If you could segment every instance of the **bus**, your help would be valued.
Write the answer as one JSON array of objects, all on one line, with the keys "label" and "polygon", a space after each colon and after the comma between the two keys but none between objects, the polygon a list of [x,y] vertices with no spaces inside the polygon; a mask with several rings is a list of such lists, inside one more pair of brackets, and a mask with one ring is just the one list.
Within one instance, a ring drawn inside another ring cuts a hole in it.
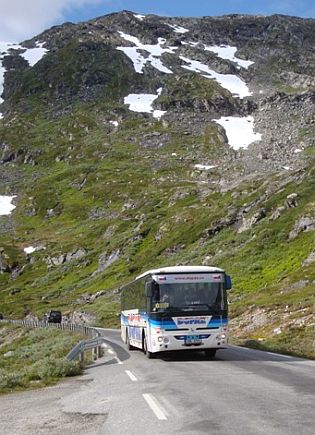
[{"label": "bus", "polygon": [[231,278],[220,268],[205,266],[176,266],[150,270],[140,275],[133,281],[121,288],[121,338],[129,350],[137,348],[142,349],[148,358],[152,358],[156,354],[160,352],[182,350],[186,349],[195,350],[203,350],[208,357],[214,358],[217,350],[225,348],[228,342],[228,315],[227,290],[231,288]]}]

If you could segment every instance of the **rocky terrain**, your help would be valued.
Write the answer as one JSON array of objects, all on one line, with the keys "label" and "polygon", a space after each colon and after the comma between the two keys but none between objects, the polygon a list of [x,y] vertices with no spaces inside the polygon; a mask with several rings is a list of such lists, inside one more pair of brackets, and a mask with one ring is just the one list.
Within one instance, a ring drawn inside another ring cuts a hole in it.
[{"label": "rocky terrain", "polygon": [[94,321],[109,326],[117,323],[116,314],[119,308],[119,286],[151,266],[182,264],[207,264],[226,268],[233,277],[234,285],[230,295],[233,334],[242,339],[250,339],[258,345],[314,357],[315,249],[315,193],[314,189],[315,127],[314,111],[315,65],[315,20],[276,15],[268,17],[231,15],[222,17],[178,18],[139,15],[125,11],[78,24],[64,23],[20,44],[0,43],[0,87],[2,91],[0,129],[1,196],[13,196],[14,211],[0,216],[0,311],[9,317],[41,316],[51,308],[61,309],[65,316]]}]

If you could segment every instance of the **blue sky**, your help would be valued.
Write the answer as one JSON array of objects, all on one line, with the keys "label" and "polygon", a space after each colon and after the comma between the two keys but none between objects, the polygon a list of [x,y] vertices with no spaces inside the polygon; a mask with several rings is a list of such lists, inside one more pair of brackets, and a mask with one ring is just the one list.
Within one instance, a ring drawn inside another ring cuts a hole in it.
[{"label": "blue sky", "polygon": [[305,17],[315,17],[315,0],[155,0],[117,0],[113,1],[109,0],[101,0],[94,5],[70,10],[66,13],[67,19],[75,21],[84,20],[108,13],[123,10],[128,10],[146,14],[149,13],[160,15],[173,16],[200,16],[209,15],[214,16],[234,13],[271,15],[275,13]]},{"label": "blue sky", "polygon": [[127,9],[137,13],[171,16],[216,16],[233,13],[270,15],[275,13],[310,18],[315,18],[315,0],[26,0],[0,0],[0,41],[19,42],[34,36],[54,25],[68,21],[75,22],[88,20],[95,17]]}]

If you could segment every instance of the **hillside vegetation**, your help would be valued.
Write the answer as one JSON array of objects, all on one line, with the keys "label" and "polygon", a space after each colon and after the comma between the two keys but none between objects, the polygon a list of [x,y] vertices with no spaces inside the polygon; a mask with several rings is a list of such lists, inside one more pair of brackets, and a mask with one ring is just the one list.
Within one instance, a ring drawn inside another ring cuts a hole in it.
[{"label": "hillside vegetation", "polygon": [[[18,51],[10,52],[7,58],[2,109],[4,116],[0,123],[1,195],[14,194],[16,207],[10,216],[0,216],[0,310],[6,317],[21,318],[30,314],[40,318],[50,309],[59,309],[70,318],[75,311],[99,326],[118,326],[119,287],[147,269],[175,264],[212,265],[226,269],[232,275],[233,287],[229,296],[232,334],[235,338],[262,347],[315,358],[315,189],[314,51],[315,21],[286,17],[231,17],[195,19],[148,17],[142,21],[127,11],[84,23],[54,27],[24,44],[31,47],[38,41],[45,41],[48,52],[35,66],[22,65]],[[131,60],[117,46],[134,46],[119,35],[120,30],[138,38],[144,45],[157,44],[158,38],[166,38],[167,46],[178,48],[162,54],[161,60],[173,73],[162,72],[149,63],[140,74],[136,72]],[[229,145],[226,131],[213,120],[223,116],[253,117],[262,139],[238,151]],[[244,98],[237,97],[217,82],[182,66],[187,66],[179,56],[201,61],[220,74],[236,74],[247,83],[252,95]],[[161,117],[131,111],[123,99],[131,93],[157,95],[152,108],[167,112]],[[254,64],[246,69],[205,50],[202,46],[225,44],[238,47],[238,58],[253,60]],[[187,33],[176,33],[170,24],[190,29]],[[34,253],[26,254],[24,248],[35,247]],[[212,166],[206,170],[195,165]]]},{"label": "hillside vegetation", "polygon": [[6,393],[27,388],[46,386],[54,383],[62,377],[74,376],[82,373],[82,367],[78,361],[67,361],[65,356],[71,349],[82,337],[78,334],[58,330],[38,329],[33,330],[15,326],[2,324],[0,327],[0,393]]}]

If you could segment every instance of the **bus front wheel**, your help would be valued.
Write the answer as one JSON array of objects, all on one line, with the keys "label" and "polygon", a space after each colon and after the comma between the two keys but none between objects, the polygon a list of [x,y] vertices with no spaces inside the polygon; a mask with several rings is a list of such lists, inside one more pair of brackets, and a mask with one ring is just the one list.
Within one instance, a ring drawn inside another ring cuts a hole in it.
[{"label": "bus front wheel", "polygon": [[144,353],[148,359],[154,358],[153,357],[153,353],[149,351],[148,352],[147,344],[147,340],[145,336],[143,338],[143,349]]},{"label": "bus front wheel", "polygon": [[205,352],[204,350],[206,357],[211,359],[215,358],[216,353],[216,349],[205,349]]}]

